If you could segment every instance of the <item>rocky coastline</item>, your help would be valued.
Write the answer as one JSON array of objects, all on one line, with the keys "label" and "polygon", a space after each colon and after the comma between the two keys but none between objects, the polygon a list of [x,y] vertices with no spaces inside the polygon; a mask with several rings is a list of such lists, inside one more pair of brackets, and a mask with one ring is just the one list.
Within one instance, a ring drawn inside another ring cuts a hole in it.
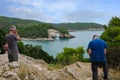
[{"label": "rocky coastline", "polygon": [[[25,37],[21,38],[22,40],[33,41],[54,41],[56,39],[54,38],[58,38],[57,37],[61,39],[68,38],[75,38],[75,36],[72,36],[72,35],[68,33],[64,33],[64,34],[58,31],[59,30],[52,29],[48,29],[48,38],[23,38]],[[59,36],[57,36],[57,34],[58,32]]]},{"label": "rocky coastline", "polygon": [[55,39],[51,38],[33,38],[35,39],[31,38],[21,38],[22,40],[27,41],[53,41]]},{"label": "rocky coastline", "polygon": [[[57,36],[51,36],[53,37],[45,38],[21,38],[22,40],[27,41],[54,41],[56,37]],[[59,38],[61,39],[68,38],[68,39],[70,38],[74,38],[76,37],[69,34],[60,34]]]},{"label": "rocky coastline", "polygon": [[59,38],[74,38],[76,37],[70,34],[60,34]]}]

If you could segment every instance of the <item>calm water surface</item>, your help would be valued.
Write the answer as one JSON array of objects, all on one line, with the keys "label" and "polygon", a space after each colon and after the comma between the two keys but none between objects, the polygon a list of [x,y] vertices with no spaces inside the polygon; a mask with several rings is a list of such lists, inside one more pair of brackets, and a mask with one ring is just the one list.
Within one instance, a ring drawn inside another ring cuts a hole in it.
[{"label": "calm water surface", "polygon": [[[86,51],[89,41],[93,40],[92,39],[92,37],[94,34],[101,35],[101,33],[104,31],[77,31],[73,32],[71,32],[69,33],[76,37],[77,38],[67,39],[58,39],[58,38],[53,41],[24,41],[24,44],[41,45],[43,49],[43,50],[47,52],[49,54],[55,57],[56,57],[57,53],[58,53],[62,52],[64,47],[68,47],[75,48],[81,46],[83,46],[85,51]],[[84,57],[87,58],[85,57],[89,57],[86,52],[85,53]]]}]

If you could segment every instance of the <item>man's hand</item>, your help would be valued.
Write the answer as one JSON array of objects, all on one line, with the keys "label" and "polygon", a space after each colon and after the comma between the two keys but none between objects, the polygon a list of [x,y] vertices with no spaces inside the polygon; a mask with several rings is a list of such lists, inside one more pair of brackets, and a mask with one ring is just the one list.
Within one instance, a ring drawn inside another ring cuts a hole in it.
[{"label": "man's hand", "polygon": [[20,41],[21,40],[19,35],[18,34],[17,30],[16,29],[15,33],[17,37],[17,40]]}]

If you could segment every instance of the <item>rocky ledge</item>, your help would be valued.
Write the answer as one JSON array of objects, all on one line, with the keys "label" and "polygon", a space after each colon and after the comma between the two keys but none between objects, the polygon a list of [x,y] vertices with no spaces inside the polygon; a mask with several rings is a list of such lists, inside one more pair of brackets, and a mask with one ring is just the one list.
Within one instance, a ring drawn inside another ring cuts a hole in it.
[{"label": "rocky ledge", "polygon": [[74,38],[76,37],[70,34],[60,34],[59,38]]},{"label": "rocky ledge", "polygon": [[[38,59],[34,59],[20,54],[19,57],[19,61],[17,62],[8,63],[7,56],[7,54],[3,54],[5,55],[0,55],[0,62],[1,60],[0,67],[0,80],[92,80],[91,76],[92,76],[90,67],[90,63],[87,63],[77,62],[71,65],[65,66],[64,68],[56,70],[57,69],[50,69],[45,61]],[[110,80],[118,80],[113,77],[115,76],[113,75],[117,76],[115,75],[120,75],[119,73],[117,73],[115,74],[111,69],[109,73]],[[100,68],[99,73],[99,80],[102,80],[102,71]],[[119,76],[118,79],[119,80],[120,78]]]}]

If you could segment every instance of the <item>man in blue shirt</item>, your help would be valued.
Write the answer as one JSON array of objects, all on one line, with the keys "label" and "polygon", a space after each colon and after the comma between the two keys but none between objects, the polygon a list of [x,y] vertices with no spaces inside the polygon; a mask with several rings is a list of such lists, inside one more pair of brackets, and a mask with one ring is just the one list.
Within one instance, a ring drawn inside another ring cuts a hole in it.
[{"label": "man in blue shirt", "polygon": [[106,50],[107,46],[105,41],[98,38],[100,37],[98,35],[94,35],[93,38],[93,39],[90,43],[89,41],[88,49],[88,53],[90,56],[91,63],[92,75],[93,80],[98,80],[98,66],[101,65],[103,69],[104,76],[104,80],[105,78],[107,80],[108,78],[108,71],[106,62],[106,58],[105,53],[106,55]]}]

